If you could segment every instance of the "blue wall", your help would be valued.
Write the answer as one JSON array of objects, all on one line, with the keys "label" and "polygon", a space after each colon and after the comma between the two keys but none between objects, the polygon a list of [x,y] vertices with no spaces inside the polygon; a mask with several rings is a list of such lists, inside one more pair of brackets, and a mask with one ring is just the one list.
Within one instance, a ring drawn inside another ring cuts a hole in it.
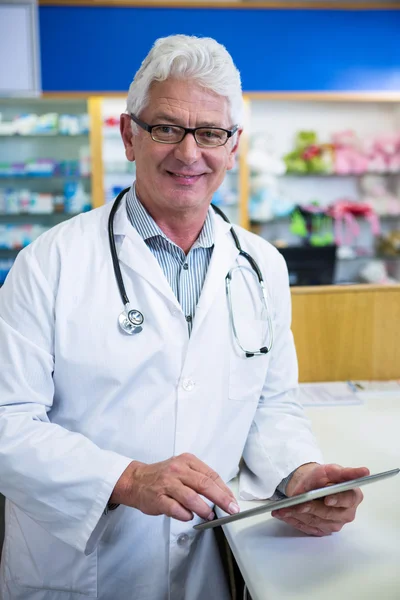
[{"label": "blue wall", "polygon": [[138,67],[157,37],[178,33],[213,37],[226,46],[241,72],[244,91],[400,91],[400,11],[392,10],[345,11],[331,10],[298,10],[169,8],[41,6],[39,11],[41,39],[42,84],[45,91],[126,91]]}]

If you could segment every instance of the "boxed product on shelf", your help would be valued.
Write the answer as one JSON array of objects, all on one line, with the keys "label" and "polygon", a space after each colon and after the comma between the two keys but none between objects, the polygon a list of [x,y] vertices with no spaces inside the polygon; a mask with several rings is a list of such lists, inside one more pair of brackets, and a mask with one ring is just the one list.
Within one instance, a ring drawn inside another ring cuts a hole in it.
[{"label": "boxed product on shelf", "polygon": [[25,175],[25,163],[18,163],[0,162],[0,177],[16,177]]},{"label": "boxed product on shelf", "polygon": [[90,155],[87,154],[87,151],[83,151],[78,160],[66,160],[56,161],[52,159],[42,158],[29,160],[24,163],[8,163],[4,162],[0,163],[0,178],[25,177],[43,177],[60,176],[67,177],[71,176],[76,177],[90,177]]},{"label": "boxed product on shelf", "polygon": [[64,204],[64,208],[65,212],[70,214],[74,214],[87,211],[91,209],[90,197],[85,191],[83,187],[82,182],[73,181],[65,182],[64,189],[64,195],[65,199]]},{"label": "boxed product on shelf", "polygon": [[25,163],[25,175],[46,177],[54,175],[56,172],[57,166],[57,162],[52,159],[39,158],[37,159],[33,159]]},{"label": "boxed product on shelf", "polygon": [[59,114],[55,112],[50,112],[39,115],[32,113],[21,114],[10,121],[3,120],[0,112],[0,135],[4,136],[55,135],[59,134],[64,135],[87,135],[89,132],[89,115],[85,113],[81,114]]},{"label": "boxed product on shelf", "polygon": [[85,177],[89,177],[91,174],[91,155],[89,146],[81,146],[79,149],[79,172],[80,176]]},{"label": "boxed product on shelf", "polygon": [[20,203],[18,191],[13,189],[0,189],[0,214],[20,214]]},{"label": "boxed product on shelf", "polygon": [[[0,216],[5,215],[39,214],[46,215],[55,212],[59,213],[64,212],[66,200],[64,196],[59,194],[44,193],[34,192],[27,189],[6,188],[4,189],[0,188]],[[84,201],[80,202],[81,209],[67,212],[80,212],[80,210],[88,210],[88,204],[90,208],[90,201],[88,195],[84,193]],[[68,182],[67,194],[73,196],[76,194],[77,182]],[[74,207],[78,207],[78,201],[75,199]],[[73,190],[71,194],[71,185]]]},{"label": "boxed product on shelf", "polygon": [[47,193],[34,193],[30,195],[30,201],[28,207],[28,212],[31,214],[51,214],[54,210],[54,195]]},{"label": "boxed product on shelf", "polygon": [[78,135],[87,134],[89,131],[89,114],[59,114],[59,133],[62,135]]},{"label": "boxed product on shelf", "polygon": [[15,225],[8,224],[4,225],[0,225],[0,249],[4,249],[9,250],[13,249],[18,250],[25,247],[40,236],[47,228],[43,226],[35,224]]}]

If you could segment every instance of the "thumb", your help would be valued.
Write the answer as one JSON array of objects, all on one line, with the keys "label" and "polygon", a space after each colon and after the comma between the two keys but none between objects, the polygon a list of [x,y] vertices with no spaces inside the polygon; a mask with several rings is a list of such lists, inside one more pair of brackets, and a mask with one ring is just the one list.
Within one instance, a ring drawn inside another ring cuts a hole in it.
[{"label": "thumb", "polygon": [[286,492],[288,496],[296,495],[337,483],[339,483],[367,475],[369,474],[369,470],[365,467],[357,468],[349,468],[336,464],[318,465],[320,464],[310,463],[299,467],[288,484]]},{"label": "thumb", "polygon": [[355,479],[369,475],[370,473],[369,469],[365,467],[343,467],[339,465],[335,464],[329,464],[325,466],[326,475],[328,479],[328,484],[339,483]]}]

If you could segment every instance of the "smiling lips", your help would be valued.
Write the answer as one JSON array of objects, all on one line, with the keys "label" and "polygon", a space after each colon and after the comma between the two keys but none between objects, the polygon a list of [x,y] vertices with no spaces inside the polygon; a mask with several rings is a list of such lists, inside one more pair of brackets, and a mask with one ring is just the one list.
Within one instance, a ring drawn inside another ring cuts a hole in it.
[{"label": "smiling lips", "polygon": [[194,174],[196,173],[190,174],[182,174],[169,171],[167,171],[167,173],[182,185],[186,185],[193,184],[198,181],[203,174],[204,173]]}]

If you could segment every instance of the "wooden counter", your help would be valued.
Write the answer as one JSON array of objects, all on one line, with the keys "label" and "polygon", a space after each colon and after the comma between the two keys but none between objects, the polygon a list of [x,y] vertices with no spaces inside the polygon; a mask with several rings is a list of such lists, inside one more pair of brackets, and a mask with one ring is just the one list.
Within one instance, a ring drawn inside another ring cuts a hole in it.
[{"label": "wooden counter", "polygon": [[293,314],[292,325],[299,361],[299,377],[302,382],[347,380],[352,379],[370,379],[383,380],[400,378],[400,285],[354,285],[350,286],[291,287]]}]

